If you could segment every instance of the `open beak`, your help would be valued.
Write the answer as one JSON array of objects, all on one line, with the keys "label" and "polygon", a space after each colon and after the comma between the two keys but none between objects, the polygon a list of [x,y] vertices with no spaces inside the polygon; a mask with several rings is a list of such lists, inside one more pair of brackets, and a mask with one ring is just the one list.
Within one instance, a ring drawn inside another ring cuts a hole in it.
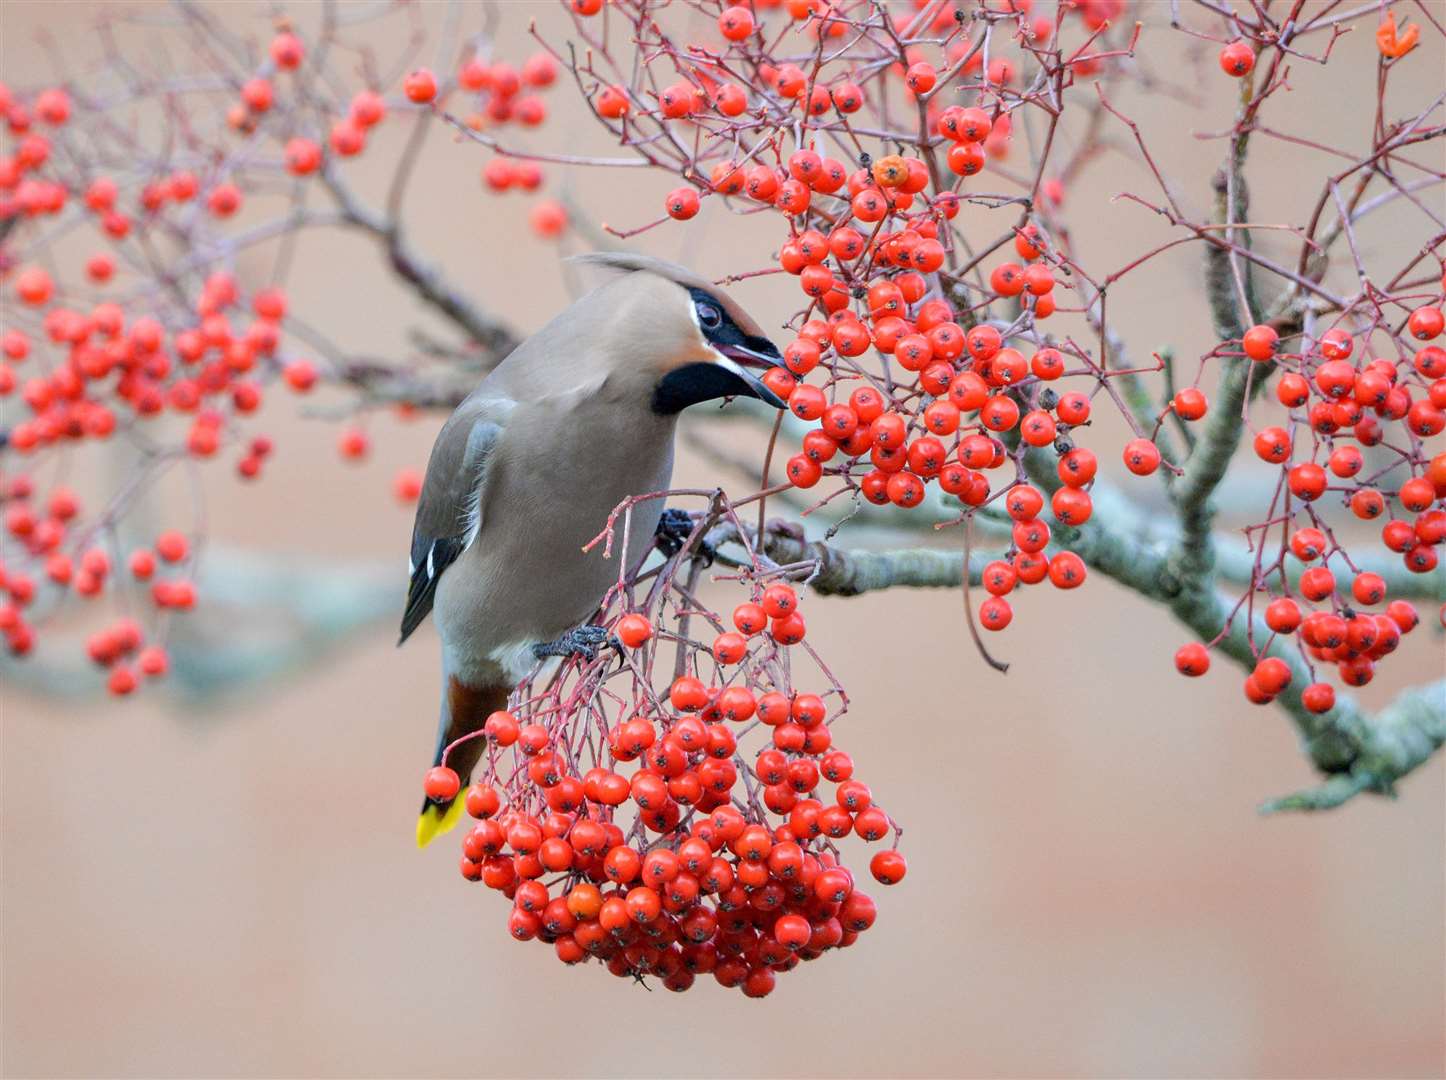
[{"label": "open beak", "polygon": [[781,409],[786,408],[786,402],[764,384],[757,372],[766,371],[782,362],[782,356],[770,344],[767,351],[734,344],[716,346],[720,365],[734,374],[747,385],[753,396],[774,408]]}]

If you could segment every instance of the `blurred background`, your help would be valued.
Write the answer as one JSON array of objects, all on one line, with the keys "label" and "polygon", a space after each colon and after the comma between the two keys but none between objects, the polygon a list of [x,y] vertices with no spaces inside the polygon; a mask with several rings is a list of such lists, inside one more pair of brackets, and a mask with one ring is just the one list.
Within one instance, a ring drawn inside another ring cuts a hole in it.
[{"label": "blurred background", "polygon": [[[339,462],[336,428],[279,402],[263,415],[278,451],[263,482],[243,486],[224,463],[209,466],[205,530],[222,566],[265,566],[294,583],[333,582],[306,602],[341,604],[365,632],[307,640],[304,664],[261,680],[206,678],[118,703],[103,697],[100,673],[68,674],[63,663],[80,639],[50,635],[35,661],[63,674],[3,687],[0,1062],[5,1075],[980,1076],[1440,1076],[1446,1067],[1442,758],[1411,776],[1396,802],[1365,796],[1328,815],[1258,817],[1259,801],[1315,782],[1285,715],[1243,703],[1238,672],[1222,661],[1203,680],[1182,681],[1169,660],[1185,637],[1169,617],[1097,576],[1075,593],[1026,593],[993,650],[1013,665],[1007,677],[989,670],[968,642],[958,593],[913,591],[808,602],[810,639],[848,685],[853,705],[839,735],[905,832],[909,879],[877,895],[880,919],[855,947],[799,968],[763,1003],[701,982],[686,996],[651,991],[507,938],[505,899],[460,880],[451,839],[419,853],[412,839],[419,785],[432,751],[437,689],[436,638],[429,624],[399,653],[381,571],[393,566],[398,605],[412,515],[390,495],[396,469],[423,466],[441,417],[367,416],[375,452],[360,466]],[[424,148],[406,210],[412,240],[487,308],[523,332],[540,326],[570,295],[560,256],[588,245],[537,241],[527,229],[524,198],[487,196],[477,178],[489,153],[436,130]],[[328,232],[300,244],[290,282],[293,308],[337,340],[371,355],[401,355],[430,316],[393,283],[366,237]],[[1146,64],[1171,84],[1121,97],[1188,206],[1206,206],[1231,92],[1167,26],[1163,2],[1140,42]],[[1188,357],[1211,347],[1196,252],[1186,246],[1111,291],[1111,312],[1138,355],[1171,344]],[[6,1],[0,8],[0,71],[16,87],[82,76],[95,44],[83,30],[101,5]],[[1167,234],[1149,212],[1111,196],[1149,186],[1133,159],[1116,153],[1069,190],[1077,245],[1095,267],[1116,267]],[[1368,29],[1343,39],[1328,74],[1302,63],[1276,119],[1308,139],[1368,125],[1375,69]],[[633,245],[718,275],[763,267],[778,240],[761,218],[731,218],[711,205],[694,226],[655,229]],[[634,227],[657,215],[667,176],[551,170],[548,185],[582,220]],[[1327,159],[1300,147],[1258,140],[1250,160],[1256,219],[1302,223]],[[676,484],[753,489],[688,433],[756,464],[764,441],[755,427],[702,416],[687,417]],[[1361,696],[1369,706],[1443,671],[1441,637],[1423,628]],[[501,3],[497,55],[519,62],[532,52],[527,19],[559,41],[564,26],[552,4]],[[211,621],[195,653],[229,657],[289,628],[254,613]],[[368,196],[379,199],[411,122],[399,115],[346,172]],[[1395,78],[1405,105],[1439,89],[1443,58],[1435,36]],[[767,277],[739,284],[736,295],[771,328],[787,317],[797,294]],[[181,483],[146,507],[158,527],[190,527],[194,507]],[[243,34],[266,40],[270,4],[211,5]],[[565,116],[535,138],[607,153],[594,131]],[[77,458],[75,484],[99,492],[114,462]],[[1382,220],[1371,243],[1418,248],[1423,237]],[[48,29],[72,68],[61,74],[36,37]],[[424,4],[419,17],[435,26],[444,6]],[[565,113],[570,87],[550,96]]]}]

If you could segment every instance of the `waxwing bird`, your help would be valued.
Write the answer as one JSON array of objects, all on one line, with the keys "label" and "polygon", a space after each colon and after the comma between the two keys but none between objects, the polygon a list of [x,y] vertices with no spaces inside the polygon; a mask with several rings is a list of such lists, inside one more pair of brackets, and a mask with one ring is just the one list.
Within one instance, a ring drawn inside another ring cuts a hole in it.
[{"label": "waxwing bird", "polygon": [[[679,266],[641,256],[608,254],[580,258],[608,275],[604,284],[579,299],[507,356],[458,407],[435,440],[418,505],[410,553],[410,587],[401,626],[402,643],[431,611],[441,638],[443,683],[435,764],[441,764],[445,748],[483,726],[539,657],[589,651],[605,635],[585,625],[618,577],[618,562],[582,550],[624,498],[668,488],[677,417],[690,404],[742,395],[785,407],[757,374],[781,361],[779,351],[745,312],[719,289]],[[630,566],[644,558],[664,509],[661,499],[637,505],[625,558]],[[425,802],[418,825],[419,847],[457,823],[463,804],[461,796],[446,803]],[[481,735],[453,748],[446,761],[465,785],[485,746]]]}]

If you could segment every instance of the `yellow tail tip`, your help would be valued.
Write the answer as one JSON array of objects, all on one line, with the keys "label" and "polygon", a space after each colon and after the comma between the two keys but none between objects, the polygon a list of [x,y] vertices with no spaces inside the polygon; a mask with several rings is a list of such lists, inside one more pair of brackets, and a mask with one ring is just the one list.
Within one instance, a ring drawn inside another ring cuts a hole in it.
[{"label": "yellow tail tip", "polygon": [[427,847],[436,837],[453,829],[461,818],[464,810],[464,800],[460,796],[444,807],[430,802],[424,809],[418,819],[416,835],[418,849]]}]

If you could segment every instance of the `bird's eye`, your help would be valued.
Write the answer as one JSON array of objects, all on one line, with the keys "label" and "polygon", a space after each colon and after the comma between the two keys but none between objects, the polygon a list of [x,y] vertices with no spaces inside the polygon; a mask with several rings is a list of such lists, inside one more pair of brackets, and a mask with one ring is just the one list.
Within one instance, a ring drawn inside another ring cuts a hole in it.
[{"label": "bird's eye", "polygon": [[699,320],[702,326],[708,329],[716,329],[722,324],[722,314],[716,306],[706,303],[698,304],[696,309]]}]

